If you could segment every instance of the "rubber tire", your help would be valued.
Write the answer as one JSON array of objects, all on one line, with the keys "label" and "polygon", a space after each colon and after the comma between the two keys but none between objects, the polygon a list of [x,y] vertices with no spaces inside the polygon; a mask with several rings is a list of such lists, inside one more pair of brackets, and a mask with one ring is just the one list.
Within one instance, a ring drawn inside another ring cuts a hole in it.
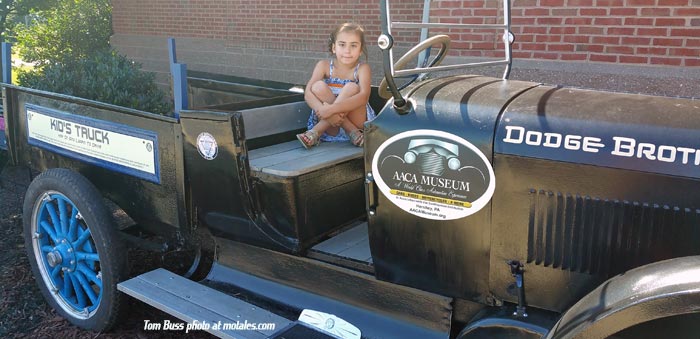
[{"label": "rubber tire", "polygon": [[[119,237],[113,220],[105,207],[101,194],[85,177],[71,170],[57,168],[48,170],[42,173],[31,182],[25,195],[23,210],[23,217],[25,245],[32,271],[39,288],[47,301],[59,314],[78,327],[89,330],[102,332],[110,329],[118,320],[123,313],[124,297],[117,289],[117,284],[127,277],[127,253],[122,242]],[[102,278],[101,298],[94,312],[84,319],[73,316],[61,307],[42,276],[33,247],[32,228],[33,215],[44,194],[51,191],[60,193],[72,202],[80,213],[84,222],[90,231],[92,242],[99,257],[100,271]]]}]

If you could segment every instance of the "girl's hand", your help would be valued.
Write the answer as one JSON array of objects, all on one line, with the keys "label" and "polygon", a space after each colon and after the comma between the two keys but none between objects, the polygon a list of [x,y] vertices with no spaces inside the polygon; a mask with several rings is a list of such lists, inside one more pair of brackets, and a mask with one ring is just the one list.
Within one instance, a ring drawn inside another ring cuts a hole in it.
[{"label": "girl's hand", "polygon": [[329,112],[328,111],[328,107],[331,106],[326,103],[323,103],[323,105],[320,109],[316,110],[316,115],[319,119],[324,120],[322,119],[327,119],[333,115]]},{"label": "girl's hand", "polygon": [[345,120],[345,114],[339,113],[340,114],[336,114],[332,115],[329,119],[326,120],[334,127],[338,127],[342,125]]}]

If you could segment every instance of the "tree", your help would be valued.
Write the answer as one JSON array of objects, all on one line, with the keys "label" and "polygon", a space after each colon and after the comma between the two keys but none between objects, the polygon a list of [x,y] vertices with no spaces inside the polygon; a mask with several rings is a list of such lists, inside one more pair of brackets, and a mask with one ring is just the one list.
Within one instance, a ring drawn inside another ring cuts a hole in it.
[{"label": "tree", "polygon": [[32,23],[19,25],[16,30],[18,46],[22,60],[42,65],[49,63],[83,59],[95,53],[109,49],[109,39],[112,33],[111,26],[111,7],[108,0],[57,0],[57,5],[36,13],[35,18]]},{"label": "tree", "polygon": [[8,31],[14,23],[13,18],[25,16],[31,12],[34,11],[46,9],[54,6],[57,0],[0,0],[0,41],[5,41],[6,36]]}]

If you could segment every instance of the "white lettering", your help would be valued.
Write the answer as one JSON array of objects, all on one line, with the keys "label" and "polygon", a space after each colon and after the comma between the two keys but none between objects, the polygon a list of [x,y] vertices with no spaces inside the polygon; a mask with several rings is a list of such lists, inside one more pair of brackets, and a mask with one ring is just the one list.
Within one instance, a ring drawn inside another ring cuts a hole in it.
[{"label": "white lettering", "polygon": [[614,155],[626,157],[632,157],[634,154],[634,150],[636,142],[633,138],[619,137],[613,137],[614,142],[615,140],[615,145],[614,149],[611,154]]},{"label": "white lettering", "polygon": [[[525,129],[523,127],[517,126],[506,126],[506,139],[505,137],[503,141],[509,143],[513,143],[518,144],[522,143]],[[518,132],[518,134],[517,138],[513,138],[512,134],[513,130]]]}]

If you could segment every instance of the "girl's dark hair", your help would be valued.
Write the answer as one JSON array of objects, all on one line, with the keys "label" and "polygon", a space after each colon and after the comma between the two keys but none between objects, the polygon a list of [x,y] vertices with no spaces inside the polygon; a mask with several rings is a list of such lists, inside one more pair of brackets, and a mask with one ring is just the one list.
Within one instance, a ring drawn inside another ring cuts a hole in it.
[{"label": "girl's dark hair", "polygon": [[368,58],[368,52],[365,40],[365,35],[364,28],[358,24],[352,23],[343,23],[336,28],[330,35],[328,45],[329,52],[333,54],[333,45],[335,44],[338,34],[345,32],[352,32],[358,34],[360,38],[362,53],[364,54],[366,61]]}]

